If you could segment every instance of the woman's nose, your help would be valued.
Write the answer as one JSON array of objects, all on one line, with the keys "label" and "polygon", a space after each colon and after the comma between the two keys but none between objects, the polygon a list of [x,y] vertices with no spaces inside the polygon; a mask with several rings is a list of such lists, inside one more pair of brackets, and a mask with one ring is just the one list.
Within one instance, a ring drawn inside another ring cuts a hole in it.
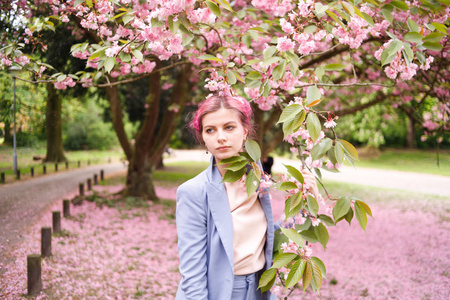
[{"label": "woman's nose", "polygon": [[218,138],[217,138],[219,142],[225,142],[226,140],[226,136],[224,132],[220,130],[218,132]]}]

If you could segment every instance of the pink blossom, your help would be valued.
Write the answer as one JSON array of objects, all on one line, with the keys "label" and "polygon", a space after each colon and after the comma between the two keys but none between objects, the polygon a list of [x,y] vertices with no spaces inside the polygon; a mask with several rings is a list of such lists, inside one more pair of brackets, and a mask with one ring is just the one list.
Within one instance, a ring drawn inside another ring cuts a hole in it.
[{"label": "pink blossom", "polygon": [[278,41],[277,48],[280,52],[284,52],[289,51],[289,50],[294,48],[295,44],[292,40],[286,37],[280,37],[282,38],[278,38]]},{"label": "pink blossom", "polygon": [[283,18],[280,19],[280,24],[282,28],[282,29],[286,34],[290,34],[294,32],[294,29],[291,23],[287,21]]},{"label": "pink blossom", "polygon": [[328,128],[333,128],[337,125],[336,122],[335,123],[333,119],[328,119],[324,124],[325,127]]},{"label": "pink blossom", "polygon": [[334,169],[335,168],[334,164],[330,161],[328,161],[326,165],[327,168],[330,169]]}]

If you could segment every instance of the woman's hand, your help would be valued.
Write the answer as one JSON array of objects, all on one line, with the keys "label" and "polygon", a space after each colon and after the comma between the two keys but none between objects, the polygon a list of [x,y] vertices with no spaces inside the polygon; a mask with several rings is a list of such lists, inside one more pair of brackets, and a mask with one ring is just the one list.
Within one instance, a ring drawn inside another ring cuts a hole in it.
[{"label": "woman's hand", "polygon": [[303,176],[309,192],[313,195],[316,200],[319,200],[320,195],[318,187],[316,182],[315,177],[308,169],[304,168],[300,170]]}]

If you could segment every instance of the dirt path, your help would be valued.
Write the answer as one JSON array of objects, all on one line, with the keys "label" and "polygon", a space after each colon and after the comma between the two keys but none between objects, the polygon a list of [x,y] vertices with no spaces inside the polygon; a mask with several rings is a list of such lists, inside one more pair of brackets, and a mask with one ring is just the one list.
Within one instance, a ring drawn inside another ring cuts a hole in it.
[{"label": "dirt path", "polygon": [[5,259],[3,253],[9,249],[15,244],[20,241],[27,228],[38,220],[45,209],[57,200],[74,196],[78,191],[78,186],[80,182],[86,183],[87,178],[92,178],[94,174],[99,174],[102,168],[106,175],[124,169],[123,163],[112,163],[103,165],[96,165],[74,170],[64,171],[57,173],[39,177],[21,182],[17,182],[0,186],[0,262]]}]

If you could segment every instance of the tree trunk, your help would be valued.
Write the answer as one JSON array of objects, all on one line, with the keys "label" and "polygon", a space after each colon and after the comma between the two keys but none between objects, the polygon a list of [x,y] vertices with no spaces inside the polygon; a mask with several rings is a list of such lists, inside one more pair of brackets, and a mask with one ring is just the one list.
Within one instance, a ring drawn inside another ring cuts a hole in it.
[{"label": "tree trunk", "polygon": [[414,124],[415,126],[414,120],[411,116],[407,115],[408,117],[408,121],[407,140],[407,147],[411,149],[416,148],[415,131]]},{"label": "tree trunk", "polygon": [[[107,92],[108,99],[110,103],[115,131],[119,138],[120,143],[124,151],[129,162],[126,183],[126,188],[123,192],[124,195],[140,197],[154,201],[158,200],[155,191],[153,180],[153,174],[172,135],[176,128],[177,123],[185,104],[188,94],[188,70],[190,70],[190,66],[184,66],[179,69],[169,106],[177,105],[179,110],[165,110],[161,117],[160,111],[161,97],[161,76],[160,72],[156,72],[148,77],[149,83],[149,94],[146,101],[148,105],[145,114],[145,119],[140,129],[135,138],[135,143],[133,148],[128,141],[125,134],[118,90],[116,86],[108,87]],[[160,68],[161,63],[157,60],[154,61],[157,63],[156,69]]]},{"label": "tree trunk", "polygon": [[47,96],[46,119],[46,127],[47,145],[47,149],[45,161],[48,162],[57,162],[66,161],[63,149],[62,138],[62,124],[61,113],[62,105],[60,96],[57,94],[55,89],[52,83],[47,83]]}]

